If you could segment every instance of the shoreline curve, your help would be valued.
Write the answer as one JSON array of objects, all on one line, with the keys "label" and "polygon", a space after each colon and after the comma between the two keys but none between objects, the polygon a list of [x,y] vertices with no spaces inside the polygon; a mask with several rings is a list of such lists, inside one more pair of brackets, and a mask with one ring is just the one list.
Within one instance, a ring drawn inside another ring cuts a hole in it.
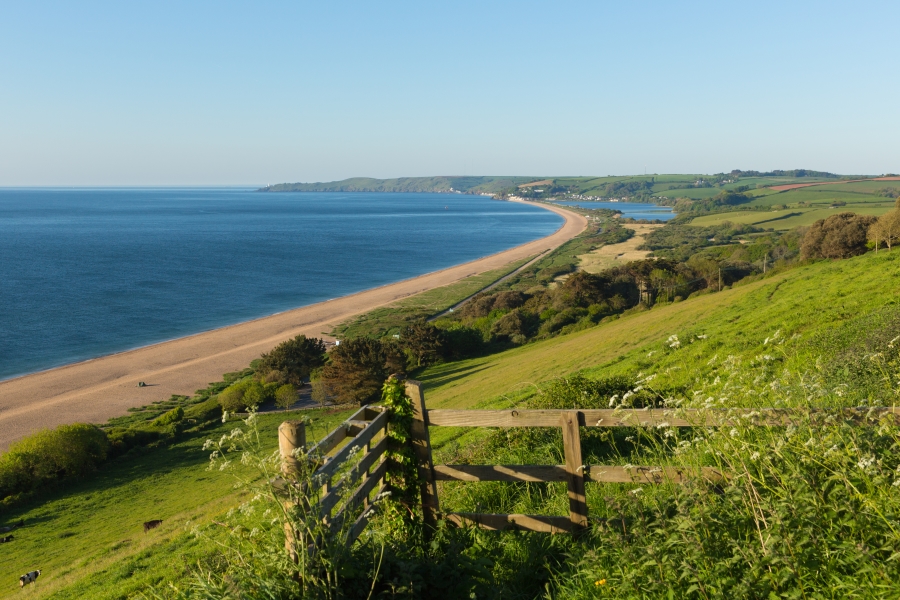
[{"label": "shoreline curve", "polygon": [[[350,318],[407,297],[461,280],[558,247],[581,233],[587,227],[587,218],[560,207],[528,203],[559,214],[564,220],[563,225],[549,236],[471,261],[397,282],[227,326],[0,381],[0,452],[12,443],[38,430],[76,422],[101,423],[126,413],[128,409],[167,399],[173,394],[190,395],[229,372],[245,368],[251,361],[281,342],[297,335],[331,338],[326,332]],[[147,381],[148,387],[137,388],[137,381]]]}]

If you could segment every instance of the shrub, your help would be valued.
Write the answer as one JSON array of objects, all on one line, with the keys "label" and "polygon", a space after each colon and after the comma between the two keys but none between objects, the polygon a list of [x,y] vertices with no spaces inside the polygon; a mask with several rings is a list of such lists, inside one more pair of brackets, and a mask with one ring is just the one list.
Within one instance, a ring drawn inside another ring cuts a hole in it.
[{"label": "shrub", "polygon": [[847,212],[831,216],[826,219],[817,221],[810,227],[803,239],[801,246],[801,254],[804,259],[829,258],[847,258],[865,253],[867,249],[866,245],[868,230],[876,221],[874,217]]},{"label": "shrub", "polygon": [[329,364],[322,368],[320,380],[324,396],[335,397],[341,402],[356,403],[360,405],[367,404],[379,398],[382,385],[397,365],[397,360],[403,358],[402,352],[397,356],[399,349],[395,345],[383,343],[379,340],[366,337],[345,340],[331,351]]},{"label": "shrub", "polygon": [[297,389],[291,384],[286,384],[277,388],[275,392],[275,402],[277,407],[287,410],[297,401]]},{"label": "shrub", "polygon": [[87,424],[72,424],[36,433],[17,442],[0,458],[0,499],[5,501],[15,495],[33,491],[59,480],[82,476],[95,470],[98,465],[106,460],[110,445],[105,433],[97,427]]},{"label": "shrub", "polygon": [[274,399],[277,384],[273,383],[264,384],[252,379],[245,379],[230,386],[218,394],[218,401],[223,410],[230,412],[241,412],[250,407],[258,406],[266,401]]},{"label": "shrub", "polygon": [[184,411],[182,407],[178,406],[162,415],[153,421],[153,425],[158,426],[164,426],[174,424],[181,421],[184,417]]},{"label": "shrub", "polygon": [[282,343],[269,352],[262,355],[257,367],[257,372],[269,381],[287,382],[296,385],[300,385],[309,377],[310,371],[325,364],[325,344],[320,338],[308,338],[303,334]]},{"label": "shrub", "polygon": [[400,339],[401,347],[411,355],[416,367],[427,366],[438,362],[446,357],[448,342],[445,332],[431,324],[421,320],[401,330]]}]

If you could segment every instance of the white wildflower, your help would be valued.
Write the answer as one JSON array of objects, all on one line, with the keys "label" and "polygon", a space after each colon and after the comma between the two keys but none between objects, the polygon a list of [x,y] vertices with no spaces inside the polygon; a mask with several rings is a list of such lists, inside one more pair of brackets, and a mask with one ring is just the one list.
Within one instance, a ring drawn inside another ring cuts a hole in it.
[{"label": "white wildflower", "polygon": [[759,459],[761,455],[760,454],[759,452],[755,452],[751,454],[750,459],[753,461],[755,461]]},{"label": "white wildflower", "polygon": [[697,339],[704,340],[708,338],[708,335],[704,334],[700,335],[697,335],[696,337]]},{"label": "white wildflower", "polygon": [[651,357],[655,354],[655,351],[649,351],[647,355],[648,358]]},{"label": "white wildflower", "polygon": [[681,344],[679,340],[678,336],[673,334],[668,339],[666,343],[669,347],[675,349],[679,348]]},{"label": "white wildflower", "polygon": [[636,496],[640,495],[643,491],[643,488],[640,488],[640,487],[630,491],[630,493]]},{"label": "white wildflower", "polygon": [[737,429],[736,428],[732,428],[729,433],[730,437],[734,438],[738,437],[739,433]]}]

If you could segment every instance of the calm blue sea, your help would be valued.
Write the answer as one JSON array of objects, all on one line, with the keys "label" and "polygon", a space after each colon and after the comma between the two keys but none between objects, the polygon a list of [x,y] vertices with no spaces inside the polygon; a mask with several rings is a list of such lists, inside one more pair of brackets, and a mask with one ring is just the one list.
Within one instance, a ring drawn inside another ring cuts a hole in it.
[{"label": "calm blue sea", "polygon": [[622,211],[622,216],[637,219],[646,219],[651,220],[656,219],[666,221],[675,218],[672,208],[648,203],[625,202],[565,201],[559,201],[555,204],[570,206],[576,206],[589,209],[597,209],[604,208]]},{"label": "calm blue sea", "polygon": [[562,224],[560,216],[539,208],[466,195],[424,194],[259,193],[245,189],[153,189],[0,189],[0,379],[146,345],[322,301],[448,267],[549,235]]}]

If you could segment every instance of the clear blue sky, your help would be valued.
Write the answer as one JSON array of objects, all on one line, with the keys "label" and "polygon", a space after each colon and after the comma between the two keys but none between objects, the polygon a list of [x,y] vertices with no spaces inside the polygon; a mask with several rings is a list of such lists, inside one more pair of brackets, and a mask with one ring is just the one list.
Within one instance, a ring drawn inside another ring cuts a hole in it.
[{"label": "clear blue sky", "polygon": [[0,22],[0,185],[220,185],[332,180],[353,176],[387,177],[450,174],[590,175],[727,171],[733,169],[811,168],[846,173],[900,172],[900,2],[421,2],[4,2]]}]

